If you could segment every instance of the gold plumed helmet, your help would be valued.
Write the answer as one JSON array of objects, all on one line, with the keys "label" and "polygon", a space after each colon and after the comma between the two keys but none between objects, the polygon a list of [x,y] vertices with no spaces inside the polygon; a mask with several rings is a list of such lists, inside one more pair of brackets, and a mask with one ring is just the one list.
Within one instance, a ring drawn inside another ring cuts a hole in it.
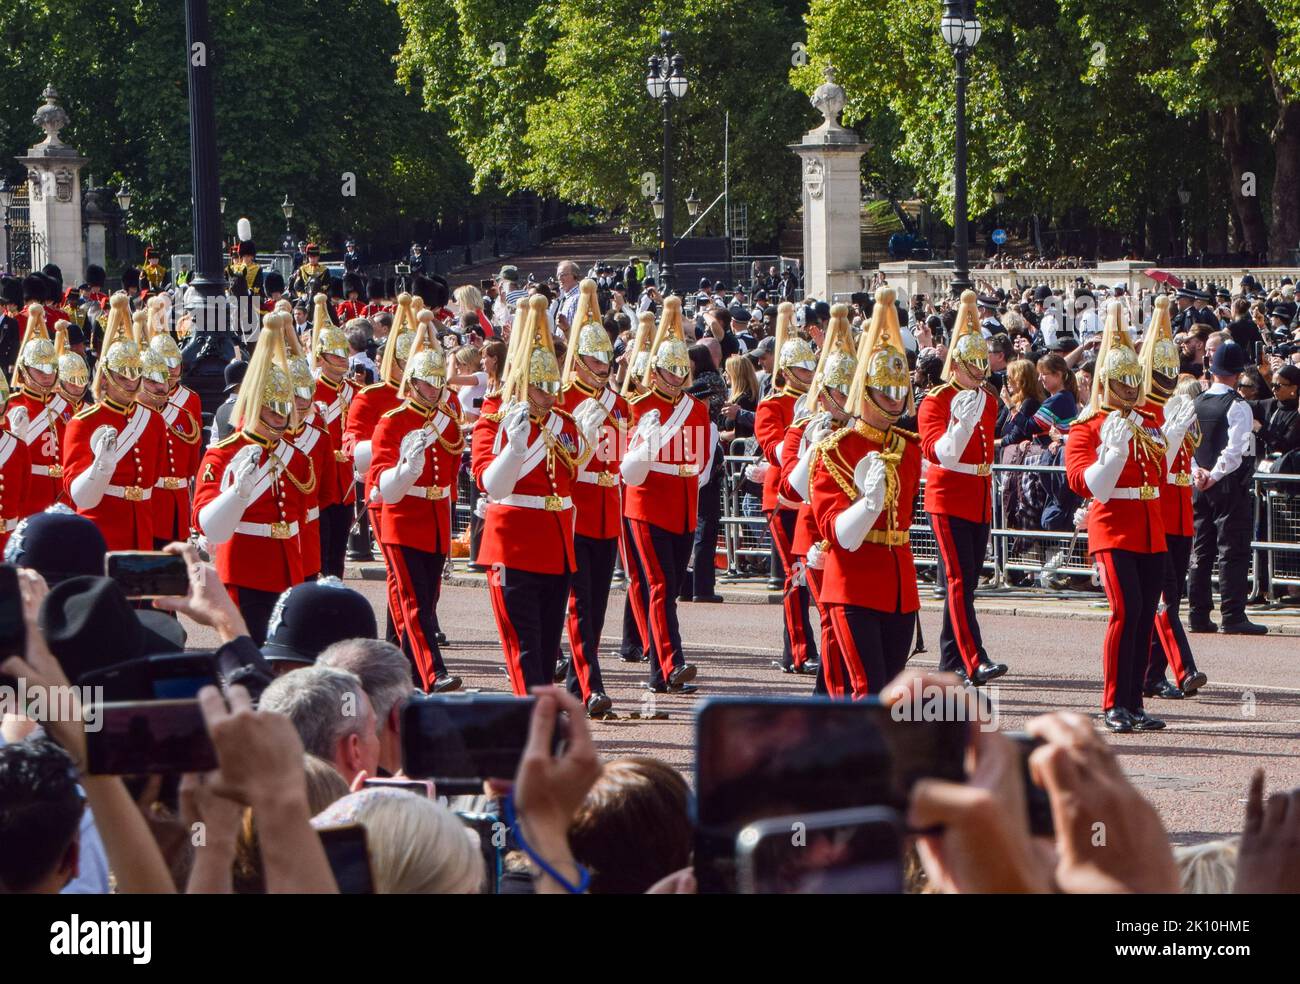
[{"label": "gold plumed helmet", "polygon": [[847,403],[850,413],[860,414],[869,402],[880,414],[892,419],[902,416],[883,410],[872,395],[872,391],[878,391],[893,400],[906,400],[906,413],[913,410],[911,380],[895,304],[895,291],[888,286],[877,289],[870,326],[861,336],[857,352],[857,365]]},{"label": "gold plumed helmet", "polygon": [[854,349],[847,305],[840,303],[832,306],[830,319],[818,361],[805,403],[808,412],[815,412],[817,397],[822,389],[832,389],[845,396],[849,393],[857,365],[857,360]]},{"label": "gold plumed helmet", "polygon": [[581,281],[579,298],[568,340],[565,362],[562,377],[566,382],[573,377],[576,357],[590,357],[608,365],[613,359],[613,346],[600,319],[597,285],[593,279],[588,278]]},{"label": "gold plumed helmet", "polygon": [[412,382],[418,380],[438,388],[445,386],[447,375],[447,361],[445,353],[437,344],[432,341],[433,334],[426,323],[421,322],[410,343],[410,353],[407,357],[399,394],[403,398],[409,398],[413,394]]},{"label": "gold plumed helmet", "polygon": [[317,361],[323,353],[348,358],[349,348],[346,336],[343,331],[333,324],[329,316],[327,294],[317,293],[314,297],[314,308],[312,338],[312,357]]},{"label": "gold plumed helmet", "polygon": [[237,428],[246,428],[255,425],[264,407],[288,418],[291,429],[297,425],[292,374],[288,361],[284,338],[288,316],[278,312],[270,312],[263,318],[263,325],[231,415],[231,423]]},{"label": "gold plumed helmet", "polygon": [[554,345],[547,316],[547,299],[539,294],[528,299],[526,317],[520,331],[520,337],[511,355],[502,389],[502,406],[516,399],[526,399],[528,388],[534,386],[552,394],[558,394],[560,387],[560,368],[554,352]]},{"label": "gold plumed helmet", "polygon": [[413,309],[413,299],[410,293],[401,293],[397,299],[397,310],[392,327],[385,341],[380,366],[379,381],[396,386],[400,385],[403,366],[398,366],[409,358],[410,346],[416,325]]},{"label": "gold plumed helmet", "polygon": [[1118,300],[1109,302],[1107,307],[1101,342],[1098,352],[1091,396],[1091,406],[1095,411],[1110,403],[1110,383],[1115,382],[1141,388],[1144,377],[1142,363],[1122,322],[1121,304]]},{"label": "gold plumed helmet", "polygon": [[663,312],[652,343],[649,348],[650,356],[644,372],[643,383],[649,389],[653,384],[655,371],[661,369],[684,378],[689,377],[691,368],[688,346],[683,333],[681,299],[671,294],[663,301]]},{"label": "gold plumed helmet", "polygon": [[12,382],[14,386],[22,385],[24,370],[33,369],[43,372],[57,372],[57,356],[54,344],[50,339],[46,326],[44,309],[40,303],[32,303],[27,310],[27,323],[19,349],[19,355],[15,365]]},{"label": "gold plumed helmet", "polygon": [[301,340],[292,321],[291,309],[284,312],[277,306],[273,313],[281,318],[283,340],[288,361],[290,376],[295,396],[300,399],[312,400],[315,392],[315,378]]},{"label": "gold plumed helmet", "polygon": [[140,353],[141,373],[143,378],[165,385],[169,383],[170,377],[167,363],[162,354],[150,347],[142,349]]},{"label": "gold plumed helmet", "polygon": [[941,377],[946,381],[953,379],[953,361],[962,362],[977,378],[987,374],[989,367],[989,349],[981,329],[978,315],[977,296],[973,290],[965,290],[961,296],[956,320]]},{"label": "gold plumed helmet", "polygon": [[127,294],[118,291],[110,300],[110,312],[101,348],[101,355],[96,367],[94,379],[94,390],[97,398],[104,398],[103,383],[105,371],[110,370],[129,379],[139,378],[142,373],[140,347],[133,337],[133,327]]},{"label": "gold plumed helmet", "polygon": [[148,320],[145,332],[137,335],[137,341],[143,349],[146,346],[160,355],[170,370],[180,367],[182,360],[181,350],[168,329],[168,314],[170,306],[166,296],[158,296],[150,299],[148,307]]},{"label": "gold plumed helmet", "polygon": [[1156,297],[1153,313],[1143,338],[1139,357],[1143,367],[1145,388],[1148,395],[1167,398],[1171,394],[1180,370],[1180,361],[1177,347],[1173,340],[1169,313],[1170,299],[1166,294]]},{"label": "gold plumed helmet", "polygon": [[70,323],[64,320],[56,322],[54,343],[58,369],[58,378],[61,383],[85,387],[89,384],[89,371],[87,365],[81,355],[71,350],[68,339],[68,330]]},{"label": "gold plumed helmet", "polygon": [[622,395],[627,396],[635,381],[645,376],[649,360],[649,344],[654,335],[655,325],[653,313],[644,310],[638,316],[638,325],[630,348],[627,353],[627,369],[621,390]]},{"label": "gold plumed helmet", "polygon": [[775,381],[780,388],[787,388],[796,393],[804,392],[804,386],[782,370],[797,368],[813,371],[817,368],[818,357],[810,343],[798,335],[793,325],[794,305],[789,301],[779,304],[775,334]]}]

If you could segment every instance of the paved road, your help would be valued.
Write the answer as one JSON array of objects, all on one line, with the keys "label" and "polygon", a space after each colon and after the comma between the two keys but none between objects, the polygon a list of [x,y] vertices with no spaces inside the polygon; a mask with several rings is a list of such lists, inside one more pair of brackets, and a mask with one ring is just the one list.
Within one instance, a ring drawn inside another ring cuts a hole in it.
[{"label": "paved road", "polygon": [[[1265,767],[1270,787],[1300,785],[1300,676],[1300,639],[1278,636],[1259,639],[1199,635],[1191,636],[1198,661],[1212,682],[1196,699],[1150,702],[1151,710],[1169,722],[1166,732],[1110,737],[1128,773],[1153,800],[1177,842],[1193,842],[1238,830],[1247,778],[1255,766]],[[682,634],[689,658],[699,666],[698,697],[658,697],[653,710],[667,712],[667,719],[635,719],[629,713],[651,711],[645,691],[646,664],[623,664],[616,655],[623,600],[617,593],[611,600],[601,668],[620,719],[594,723],[596,738],[605,755],[640,753],[658,756],[689,774],[693,766],[692,705],[708,694],[797,695],[811,692],[811,678],[787,676],[770,666],[779,655],[781,607],[774,605],[681,605]],[[981,618],[987,650],[1013,669],[995,685],[1003,728],[1016,729],[1035,714],[1063,708],[1095,714],[1100,694],[1100,651],[1105,622],[989,613]],[[452,642],[444,657],[452,671],[464,677],[467,687],[509,692],[485,590],[479,587],[449,586],[439,608],[440,622]],[[928,599],[922,613],[922,629],[930,651],[912,658],[914,665],[936,666],[940,612]],[[349,584],[366,593],[382,614],[383,586],[375,580],[349,579]],[[192,644],[203,645],[201,632]]]}]

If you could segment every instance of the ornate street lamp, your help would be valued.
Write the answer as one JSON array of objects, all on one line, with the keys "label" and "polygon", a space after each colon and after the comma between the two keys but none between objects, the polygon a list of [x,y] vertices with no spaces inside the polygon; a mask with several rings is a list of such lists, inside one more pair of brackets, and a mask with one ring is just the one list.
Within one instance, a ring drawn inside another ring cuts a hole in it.
[{"label": "ornate street lamp", "polygon": [[671,33],[663,29],[659,34],[660,52],[650,57],[645,82],[648,93],[662,104],[663,120],[663,179],[661,188],[652,204],[656,218],[660,223],[660,286],[665,295],[670,291],[672,272],[673,199],[671,102],[683,98],[688,88],[688,81],[684,74],[684,59],[680,54],[670,53]]},{"label": "ornate street lamp", "polygon": [[982,35],[982,28],[976,15],[976,0],[946,0],[940,24],[942,37],[953,53],[956,69],[956,113],[954,221],[954,275],[951,286],[954,297],[972,287],[969,275],[967,200],[967,154],[966,109],[967,59]]}]

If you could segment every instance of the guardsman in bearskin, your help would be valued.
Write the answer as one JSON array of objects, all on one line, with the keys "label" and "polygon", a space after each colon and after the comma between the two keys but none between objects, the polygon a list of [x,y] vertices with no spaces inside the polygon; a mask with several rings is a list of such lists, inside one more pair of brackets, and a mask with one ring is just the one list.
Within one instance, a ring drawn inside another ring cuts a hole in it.
[{"label": "guardsman in bearskin", "polygon": [[141,354],[142,377],[137,402],[146,406],[158,415],[163,427],[163,440],[158,462],[158,475],[153,488],[152,502],[154,548],[159,549],[170,543],[188,540],[191,529],[191,483],[196,475],[201,453],[202,419],[190,410],[184,401],[173,402],[171,367],[162,347],[155,344],[161,337],[175,344],[168,335],[150,337],[150,325],[140,311],[133,318]]},{"label": "guardsman in bearskin", "polygon": [[89,264],[86,269],[86,282],[89,288],[87,300],[98,305],[102,311],[107,311],[109,304],[109,296],[106,289],[107,274],[103,267],[96,264]]},{"label": "guardsman in bearskin", "polygon": [[677,596],[690,557],[696,525],[699,483],[709,481],[716,431],[705,404],[684,392],[690,376],[690,359],[682,330],[680,297],[670,296],[666,300],[642,382],[645,392],[630,400],[631,424],[636,427],[620,467],[627,489],[624,506],[632,540],[631,558],[637,569],[647,630],[641,644],[650,661],[649,689],[658,693],[694,690],[685,686],[697,675],[695,666],[684,661],[677,618]]},{"label": "guardsman in bearskin", "polygon": [[347,379],[349,350],[344,332],[329,322],[323,294],[315,297],[315,316],[311,339],[311,356],[316,378],[314,397],[317,414],[316,422],[328,432],[332,461],[328,470],[318,476],[319,482],[330,487],[328,494],[323,491],[320,527],[321,572],[329,576],[342,577],[348,536],[354,517],[356,496],[353,460],[345,434],[345,425],[356,393],[353,384]]},{"label": "guardsman in bearskin", "polygon": [[385,556],[401,610],[401,646],[419,674],[422,689],[431,693],[458,690],[462,680],[448,673],[438,643],[436,613],[443,571],[451,546],[451,519],[456,497],[456,478],[465,444],[459,405],[447,385],[447,361],[434,336],[423,325],[416,333],[398,393],[404,402],[382,415],[373,433],[369,483],[383,503],[375,533]]},{"label": "guardsman in bearskin", "polygon": [[747,476],[763,485],[762,504],[783,570],[784,635],[782,660],[779,665],[786,673],[817,673],[816,648],[809,619],[808,588],[797,583],[793,570],[792,541],[798,508],[795,502],[781,500],[778,489],[786,433],[795,416],[795,408],[807,391],[817,362],[817,356],[809,342],[798,337],[793,327],[793,303],[785,302],[780,305],[775,335],[773,393],[759,403],[754,418],[754,434],[764,457]]},{"label": "guardsman in bearskin", "polygon": [[154,246],[146,246],[144,253],[145,262],[141,272],[146,293],[156,295],[171,283],[171,278],[167,268],[161,264],[158,251]]},{"label": "guardsman in bearskin", "polygon": [[22,518],[26,515],[23,511],[27,493],[27,487],[32,478],[30,468],[30,461],[27,445],[7,429],[8,422],[5,413],[10,396],[10,389],[4,377],[0,374],[0,557],[4,552],[4,546]]},{"label": "guardsman in bearskin", "polygon": [[160,416],[137,399],[144,368],[139,344],[134,340],[121,297],[114,296],[103,352],[97,363],[92,389],[97,400],[73,417],[66,430],[63,443],[63,479],[68,499],[78,513],[97,524],[110,550],[151,550],[155,548],[152,498],[165,454],[166,431]]},{"label": "guardsman in bearskin", "polygon": [[277,270],[268,270],[263,279],[263,284],[266,296],[262,303],[260,308],[263,313],[275,310],[278,303],[283,300],[286,288],[284,277]]},{"label": "guardsman in bearskin", "polygon": [[453,313],[446,307],[451,297],[448,282],[442,277],[437,275],[427,276],[417,274],[413,279],[412,293],[423,301],[425,307],[432,311],[435,319],[444,323],[452,319]]},{"label": "guardsman in bearskin", "polygon": [[846,404],[857,364],[846,304],[836,304],[832,308],[817,367],[799,415],[787,430],[781,459],[779,495],[788,501],[800,502],[791,543],[792,568],[805,581],[813,602],[821,615],[821,657],[815,692],[843,699],[850,695],[848,671],[822,600],[822,582],[828,545],[819,531],[810,501],[810,471],[814,449],[825,439],[852,422]]},{"label": "guardsman in bearskin", "polygon": [[581,424],[585,414],[590,414],[594,425],[583,429],[593,434],[592,455],[578,472],[572,494],[576,515],[574,542],[576,562],[568,605],[567,627],[571,654],[565,680],[568,691],[582,700],[590,717],[608,713],[613,703],[606,694],[599,666],[598,653],[622,527],[619,470],[623,442],[630,413],[628,404],[611,386],[613,347],[601,320],[596,282],[587,278],[580,284],[580,294],[568,343],[562,378],[567,382],[557,405]]},{"label": "guardsman in bearskin", "polygon": [[368,305],[364,299],[364,283],[359,273],[349,272],[343,277],[343,289],[346,299],[337,305],[337,312],[340,322],[345,324],[352,319],[364,317],[367,310]]},{"label": "guardsman in bearskin", "polygon": [[259,337],[231,417],[236,430],[230,437],[209,448],[200,465],[192,522],[214,551],[218,574],[242,613],[255,643],[265,642],[270,615],[281,592],[304,579],[299,534],[317,478],[311,459],[283,438],[295,421],[293,386],[282,337],[282,319],[273,313]]},{"label": "guardsman in bearskin", "polygon": [[61,270],[56,264],[46,264],[37,276],[41,277],[44,285],[43,298],[47,326],[53,326],[60,320],[66,320],[72,318],[72,312],[63,304],[64,290]]},{"label": "guardsman in bearskin", "polygon": [[63,405],[57,410],[65,426],[83,408],[90,379],[89,371],[85,361],[80,354],[71,350],[68,337],[69,321],[60,321],[55,326],[55,346],[58,368],[58,375],[55,395],[51,402],[53,407],[57,407],[61,399]]},{"label": "guardsman in bearskin", "polygon": [[295,297],[312,297],[319,293],[327,293],[330,279],[328,270],[320,261],[320,248],[314,243],[309,243],[306,248],[306,261],[293,272],[289,284],[290,294]]},{"label": "guardsman in bearskin", "polygon": [[1095,559],[1111,610],[1103,649],[1103,706],[1105,726],[1116,732],[1159,730],[1166,724],[1143,710],[1142,693],[1158,602],[1166,580],[1166,544],[1162,498],[1167,472],[1165,438],[1152,415],[1136,408],[1142,398],[1143,372],[1141,363],[1122,324],[1119,302],[1110,302],[1097,359],[1090,406],[1072,424],[1066,445],[1065,464],[1068,483],[1075,493],[1091,500],[1085,516],[1089,550]]},{"label": "guardsman in bearskin", "polygon": [[816,444],[810,464],[811,503],[820,536],[825,543],[821,601],[843,656],[853,700],[876,694],[906,665],[914,635],[919,602],[910,538],[913,505],[920,481],[922,455],[919,436],[894,426],[901,415],[913,413],[911,380],[891,287],[877,290],[870,326],[861,336],[847,407],[855,418],[852,424],[841,428]]},{"label": "guardsman in bearskin", "polygon": [[473,429],[472,471],[487,500],[478,562],[488,567],[489,592],[513,692],[522,697],[533,687],[552,684],[562,638],[572,575],[576,566],[573,541],[574,521],[572,491],[576,474],[591,452],[573,417],[556,408],[560,387],[560,374],[547,321],[545,296],[530,298],[527,318],[507,365],[500,398],[500,410],[480,416]]},{"label": "guardsman in bearskin", "polygon": [[306,516],[300,531],[305,580],[315,579],[322,571],[322,534],[325,512],[337,505],[339,486],[337,481],[338,467],[331,438],[318,414],[318,408],[314,400],[318,384],[292,324],[292,315],[282,310],[271,315],[280,319],[280,330],[285,342],[293,386],[297,426],[286,431],[285,439],[311,458],[317,478],[316,488],[306,496]]},{"label": "guardsman in bearskin", "polygon": [[121,274],[122,290],[127,294],[129,310],[134,311],[141,301],[140,288],[140,271],[133,267],[125,267]]},{"label": "guardsman in bearskin", "polygon": [[[1185,594],[1193,536],[1192,486],[1191,473],[1194,451],[1200,435],[1193,402],[1185,396],[1173,394],[1179,371],[1179,352],[1172,338],[1168,296],[1156,297],[1152,319],[1144,335],[1139,358],[1143,367],[1146,398],[1140,409],[1150,414],[1162,431],[1167,447],[1166,454],[1167,478],[1159,493],[1166,543],[1162,604],[1158,607],[1143,684],[1143,696],[1177,699],[1195,694],[1208,680],[1197,668],[1180,615],[1181,603]],[[1167,665],[1173,668],[1176,682],[1171,684],[1165,675]]]},{"label": "guardsman in bearskin", "polygon": [[945,608],[940,637],[940,669],[955,673],[978,687],[1007,672],[1007,665],[991,661],[984,648],[975,609],[975,592],[986,554],[992,521],[992,470],[998,401],[985,385],[989,367],[988,348],[981,331],[975,291],[963,291],[943,372],[944,384],[931,390],[920,404],[918,423],[923,452],[930,463],[926,478],[924,500],[938,547],[940,575],[946,582]]},{"label": "guardsman in bearskin", "polygon": [[12,392],[7,411],[9,430],[27,446],[31,477],[27,485],[22,517],[40,512],[63,498],[63,472],[61,448],[65,425],[60,413],[66,402],[56,391],[58,360],[56,349],[46,330],[44,308],[38,301],[27,306],[27,321],[12,379]]},{"label": "guardsman in bearskin", "polygon": [[366,317],[392,310],[392,308],[384,302],[384,298],[388,296],[385,292],[385,281],[383,277],[369,277],[366,284],[366,296],[367,300],[363,308],[362,317]]}]

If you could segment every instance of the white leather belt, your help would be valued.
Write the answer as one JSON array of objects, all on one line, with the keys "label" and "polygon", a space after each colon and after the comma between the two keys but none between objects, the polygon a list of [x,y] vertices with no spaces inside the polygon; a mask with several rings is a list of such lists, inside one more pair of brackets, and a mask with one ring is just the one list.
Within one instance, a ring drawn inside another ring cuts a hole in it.
[{"label": "white leather belt", "polygon": [[422,498],[428,500],[439,500],[447,498],[449,493],[449,486],[413,486],[406,492],[406,497]]},{"label": "white leather belt", "polygon": [[1183,487],[1189,487],[1193,484],[1190,472],[1172,472],[1167,475],[1167,484]]},{"label": "white leather belt", "polygon": [[54,478],[58,478],[62,477],[63,471],[61,465],[31,465],[31,472],[33,475],[46,476]]},{"label": "white leather belt", "polygon": [[655,472],[681,477],[692,477],[698,474],[698,466],[693,464],[669,464],[656,461],[649,464],[649,470]]},{"label": "white leather belt", "polygon": [[612,488],[617,485],[617,479],[614,472],[598,472],[580,471],[577,476],[577,482],[585,484],[595,484],[603,487]]},{"label": "white leather belt", "polygon": [[1111,499],[1132,500],[1151,500],[1159,498],[1159,490],[1157,486],[1146,485],[1139,487],[1128,487],[1115,489],[1110,496]]},{"label": "white leather belt", "polygon": [[187,488],[188,483],[186,478],[178,476],[168,476],[164,477],[160,477],[155,484],[155,488],[170,490],[181,490]]},{"label": "white leather belt", "polygon": [[312,507],[307,510],[306,519],[307,522],[315,522],[319,520],[320,512],[319,507]]},{"label": "white leather belt", "polygon": [[567,496],[539,496],[519,494],[513,494],[498,500],[493,500],[494,504],[552,511],[562,511],[572,507],[572,499]]},{"label": "white leather belt", "polygon": [[273,523],[238,523],[234,532],[246,535],[276,539],[287,539],[297,536],[299,532],[299,524],[295,521],[286,523],[282,521]]},{"label": "white leather belt", "polygon": [[940,461],[939,467],[951,471],[970,475],[983,476],[989,476],[992,472],[992,468],[991,463],[984,463],[978,464],[959,462],[951,464],[944,464]]},{"label": "white leather belt", "polygon": [[144,488],[136,486],[126,487],[110,485],[105,490],[106,495],[124,499],[128,501],[144,501],[150,499],[153,491],[153,487]]},{"label": "white leather belt", "polygon": [[780,508],[787,509],[798,509],[802,507],[803,503],[787,499],[787,498],[778,493],[777,498],[777,503]]}]

